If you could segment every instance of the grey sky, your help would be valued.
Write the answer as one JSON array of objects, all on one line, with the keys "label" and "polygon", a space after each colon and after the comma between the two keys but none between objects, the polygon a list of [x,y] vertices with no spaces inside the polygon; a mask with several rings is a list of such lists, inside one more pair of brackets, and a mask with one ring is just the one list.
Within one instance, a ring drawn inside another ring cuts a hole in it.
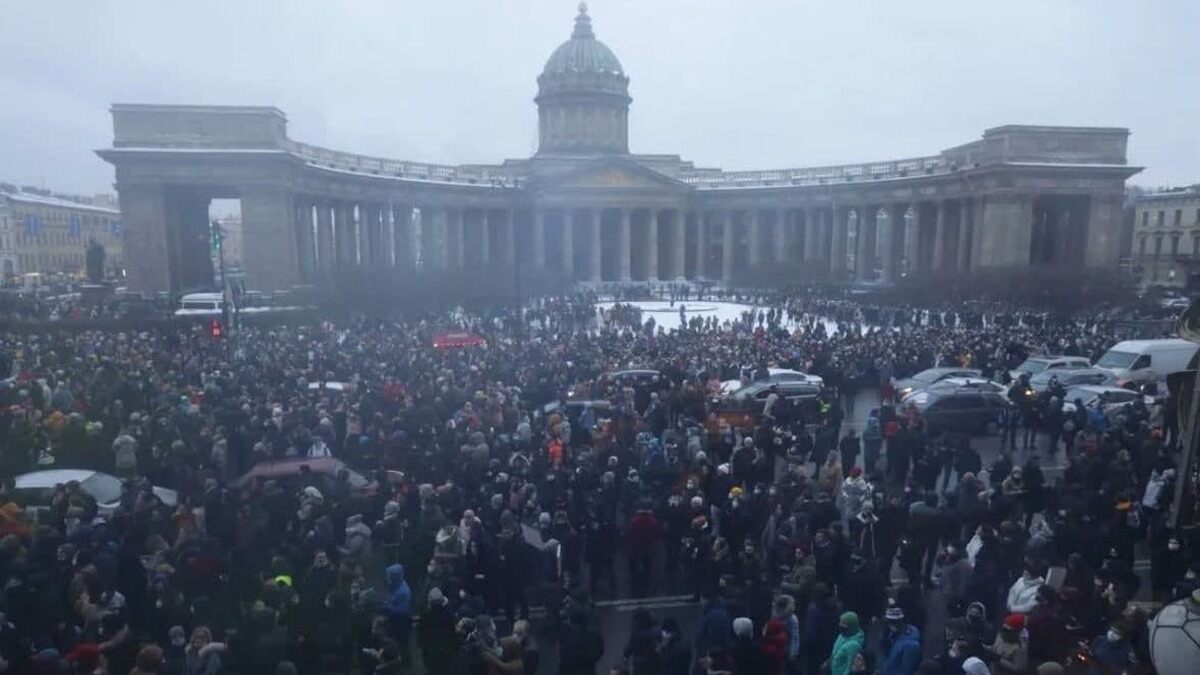
[{"label": "grey sky", "polygon": [[[1110,125],[1131,127],[1130,160],[1148,168],[1132,181],[1143,186],[1200,182],[1195,157],[1200,144],[1200,50],[1195,49],[1200,1],[1059,0],[852,2],[760,0],[593,0],[589,5],[597,35],[615,51],[631,80],[631,148],[637,152],[677,153],[702,165],[729,168],[782,168],[924,155],[976,138],[985,127],[1008,123]],[[530,155],[536,139],[535,80],[550,52],[569,35],[577,0],[291,0],[210,0],[186,3],[155,0],[16,0],[6,4],[0,64],[0,179],[80,192],[110,190],[112,170],[91,152],[111,142],[110,102],[273,104],[288,114],[291,137],[338,149],[412,160],[450,163],[491,162]]]}]

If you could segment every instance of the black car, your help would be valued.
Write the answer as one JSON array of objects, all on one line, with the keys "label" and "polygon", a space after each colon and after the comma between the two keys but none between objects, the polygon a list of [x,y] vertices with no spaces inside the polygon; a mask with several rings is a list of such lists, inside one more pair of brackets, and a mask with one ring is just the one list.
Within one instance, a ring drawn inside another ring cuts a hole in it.
[{"label": "black car", "polygon": [[916,408],[919,418],[925,422],[931,431],[949,431],[965,433],[996,433],[1001,412],[1012,406],[1004,394],[965,388],[953,391],[940,391],[933,389],[918,391],[905,400],[905,404],[911,404]]},{"label": "black car", "polygon": [[798,408],[805,409],[815,406],[822,387],[815,384],[800,380],[778,382],[756,382],[743,387],[727,397],[728,400],[733,401],[745,406],[756,415],[762,415],[768,397],[771,393],[772,387],[776,387],[780,396],[787,399]]}]

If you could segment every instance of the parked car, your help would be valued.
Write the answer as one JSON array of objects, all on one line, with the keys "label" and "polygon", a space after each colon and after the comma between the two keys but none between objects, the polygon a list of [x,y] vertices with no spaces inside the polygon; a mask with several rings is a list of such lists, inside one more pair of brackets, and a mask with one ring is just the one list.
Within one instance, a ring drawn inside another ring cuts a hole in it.
[{"label": "parked car", "polygon": [[1064,397],[1063,408],[1064,412],[1074,412],[1076,408],[1076,400],[1080,400],[1086,408],[1100,407],[1107,415],[1140,400],[1148,406],[1153,405],[1153,398],[1136,391],[1120,387],[1110,386],[1096,386],[1088,385],[1075,387],[1067,390]]},{"label": "parked car", "polygon": [[725,398],[726,400],[745,407],[748,411],[757,416],[762,414],[767,400],[773,387],[777,387],[779,395],[787,399],[801,408],[815,408],[818,397],[821,391],[821,386],[805,381],[793,380],[781,382],[756,382],[741,388],[737,390]]},{"label": "parked car", "polygon": [[1007,390],[1002,384],[982,377],[951,377],[939,381],[920,391],[931,390],[942,392],[950,392],[964,390],[1005,394]]},{"label": "parked car", "polygon": [[310,482],[324,494],[330,494],[339,473],[346,470],[352,493],[358,496],[374,496],[378,490],[378,484],[372,479],[353,469],[342,460],[332,457],[309,458],[305,457],[267,461],[258,463],[236,481],[235,485],[240,488],[250,486],[259,480],[275,480],[283,484],[287,489],[296,490],[306,486],[301,484],[304,479],[302,474],[309,473],[313,476]]},{"label": "parked car", "polygon": [[945,431],[992,434],[997,430],[1000,412],[1012,406],[1004,395],[998,393],[966,389],[940,391],[931,387],[915,393],[903,402],[914,406],[920,419],[925,422],[931,431]]},{"label": "parked car", "polygon": [[[57,488],[73,481],[78,482],[81,490],[96,500],[99,517],[109,518],[119,505],[123,482],[120,478],[102,472],[79,469],[53,469],[17,475],[14,480],[14,492],[24,500],[26,516],[33,522],[40,522],[48,512]],[[165,506],[174,507],[177,503],[177,493],[170,489],[154,486],[153,492]]]},{"label": "parked car", "polygon": [[1012,379],[1018,379],[1024,374],[1028,374],[1032,377],[1046,371],[1060,371],[1084,369],[1092,366],[1085,357],[1053,355],[1038,355],[1029,357],[1010,373]]},{"label": "parked car", "polygon": [[924,370],[915,374],[910,377],[899,380],[896,385],[896,396],[901,399],[917,390],[926,388],[939,381],[954,377],[977,377],[981,376],[981,371],[975,369],[947,367],[939,367]]},{"label": "parked car", "polygon": [[1097,368],[1084,368],[1073,370],[1045,370],[1031,377],[1029,384],[1037,393],[1045,392],[1050,386],[1051,381],[1055,379],[1066,389],[1078,386],[1093,385],[1109,386],[1116,384],[1117,378],[1109,371]]},{"label": "parked car", "polygon": [[[823,379],[819,376],[792,369],[774,368],[768,368],[768,378],[757,382],[773,382],[777,383],[791,381],[803,381],[823,387]],[[721,386],[721,393],[730,394],[747,385],[755,382],[745,383],[739,379],[722,381]]]}]

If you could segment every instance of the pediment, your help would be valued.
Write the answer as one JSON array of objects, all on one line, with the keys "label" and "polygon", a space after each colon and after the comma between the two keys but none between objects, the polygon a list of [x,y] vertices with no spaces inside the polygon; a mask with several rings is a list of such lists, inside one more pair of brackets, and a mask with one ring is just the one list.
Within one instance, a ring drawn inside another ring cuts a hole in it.
[{"label": "pediment", "polygon": [[685,189],[687,186],[669,177],[632,162],[613,162],[592,166],[582,167],[545,179],[545,188],[579,190],[666,190],[675,191]]}]

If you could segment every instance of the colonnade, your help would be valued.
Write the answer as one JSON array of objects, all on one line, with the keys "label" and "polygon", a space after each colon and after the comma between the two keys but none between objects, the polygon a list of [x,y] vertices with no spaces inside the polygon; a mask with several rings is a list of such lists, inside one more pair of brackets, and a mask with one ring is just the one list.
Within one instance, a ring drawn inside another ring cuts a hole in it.
[{"label": "colonnade", "polygon": [[[310,282],[320,274],[352,267],[463,270],[499,265],[554,269],[565,279],[596,282],[648,280],[723,279],[787,269],[809,268],[836,280],[892,282],[905,275],[965,272],[977,267],[1030,263],[1030,245],[1049,236],[1034,215],[1048,212],[1034,195],[987,204],[982,197],[897,202],[784,206],[561,205],[495,206],[362,202],[302,196],[296,200],[296,240],[301,280]],[[1056,201],[1055,218],[1071,223],[1073,239],[1086,227],[1086,215],[1072,216]],[[1060,250],[1066,250],[1061,236],[1055,240]]]}]

